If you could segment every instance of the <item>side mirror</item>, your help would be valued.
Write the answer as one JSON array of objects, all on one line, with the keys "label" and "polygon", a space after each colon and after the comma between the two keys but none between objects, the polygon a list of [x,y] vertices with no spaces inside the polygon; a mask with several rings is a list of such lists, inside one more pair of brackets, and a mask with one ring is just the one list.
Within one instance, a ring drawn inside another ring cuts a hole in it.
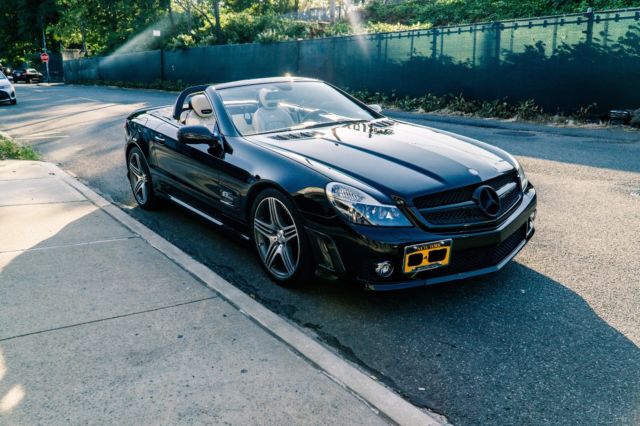
[{"label": "side mirror", "polygon": [[178,131],[178,142],[185,144],[206,144],[216,146],[220,144],[219,138],[213,134],[211,130],[204,126],[200,125],[189,125],[181,127]]},{"label": "side mirror", "polygon": [[370,109],[377,113],[381,113],[382,111],[382,107],[378,104],[371,104],[367,105]]}]

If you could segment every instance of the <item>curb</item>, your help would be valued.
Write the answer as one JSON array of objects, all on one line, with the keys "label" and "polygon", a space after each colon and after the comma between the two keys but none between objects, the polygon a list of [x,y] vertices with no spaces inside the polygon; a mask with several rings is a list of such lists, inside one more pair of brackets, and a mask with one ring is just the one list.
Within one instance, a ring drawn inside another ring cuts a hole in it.
[{"label": "curb", "polygon": [[133,218],[72,176],[52,163],[43,162],[44,165],[111,217],[139,236],[156,249],[185,270],[200,280],[238,310],[295,351],[315,367],[323,372],[339,385],[351,392],[389,420],[400,425],[417,425],[440,426],[449,424],[444,416],[416,407],[391,390],[333,352],[289,322],[269,310],[208,268]]}]

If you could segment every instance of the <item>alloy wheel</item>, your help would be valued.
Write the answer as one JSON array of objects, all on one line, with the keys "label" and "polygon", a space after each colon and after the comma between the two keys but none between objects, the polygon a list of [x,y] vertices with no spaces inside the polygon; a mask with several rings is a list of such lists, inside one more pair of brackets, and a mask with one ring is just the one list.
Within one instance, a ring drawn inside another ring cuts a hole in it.
[{"label": "alloy wheel", "polygon": [[129,164],[129,179],[134,196],[139,204],[144,205],[148,200],[148,183],[149,179],[142,166],[142,162],[139,153],[135,152],[130,155]]},{"label": "alloy wheel", "polygon": [[265,197],[258,205],[255,211],[254,222],[254,237],[261,259],[266,267],[275,277],[285,280],[294,275],[297,269],[300,258],[300,237],[292,215],[284,204],[275,197]]}]

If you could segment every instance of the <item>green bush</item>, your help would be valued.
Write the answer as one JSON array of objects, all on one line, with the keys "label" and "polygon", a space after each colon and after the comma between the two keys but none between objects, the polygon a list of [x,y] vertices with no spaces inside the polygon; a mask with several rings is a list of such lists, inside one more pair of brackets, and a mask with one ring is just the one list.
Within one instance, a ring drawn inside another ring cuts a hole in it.
[{"label": "green bush", "polygon": [[407,25],[414,25],[419,23],[436,26],[481,22],[489,22],[507,19],[523,18],[558,14],[586,12],[587,8],[591,7],[596,10],[632,7],[640,6],[640,0],[603,0],[581,1],[546,0],[409,0],[402,2],[388,4],[381,0],[375,0],[366,7],[365,13],[366,19],[375,22],[383,22],[388,24],[399,23]]},{"label": "green bush", "polygon": [[17,160],[37,160],[40,158],[37,152],[34,151],[31,147],[27,146],[22,146],[18,145],[10,140],[0,135],[0,160],[16,159]]},{"label": "green bush", "polygon": [[[349,90],[350,94],[366,103],[377,103],[385,107],[407,111],[451,113],[490,118],[533,120],[543,118],[543,110],[532,99],[515,103],[510,102],[508,98],[504,98],[490,101],[483,101],[465,98],[462,94],[456,95],[437,95],[429,94],[419,97],[399,97],[394,93],[387,95],[378,92],[372,93],[365,90]],[[585,120],[594,107],[590,106],[586,112],[580,110],[573,116],[580,120]]]}]

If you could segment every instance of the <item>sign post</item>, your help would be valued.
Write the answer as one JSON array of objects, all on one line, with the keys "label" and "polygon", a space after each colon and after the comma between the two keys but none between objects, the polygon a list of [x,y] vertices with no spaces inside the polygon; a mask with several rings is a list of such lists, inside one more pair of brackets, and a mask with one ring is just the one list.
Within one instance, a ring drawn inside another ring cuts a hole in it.
[{"label": "sign post", "polygon": [[49,66],[49,55],[45,52],[43,52],[40,56],[41,61],[45,63],[46,67],[47,79],[47,83],[50,83]]}]

